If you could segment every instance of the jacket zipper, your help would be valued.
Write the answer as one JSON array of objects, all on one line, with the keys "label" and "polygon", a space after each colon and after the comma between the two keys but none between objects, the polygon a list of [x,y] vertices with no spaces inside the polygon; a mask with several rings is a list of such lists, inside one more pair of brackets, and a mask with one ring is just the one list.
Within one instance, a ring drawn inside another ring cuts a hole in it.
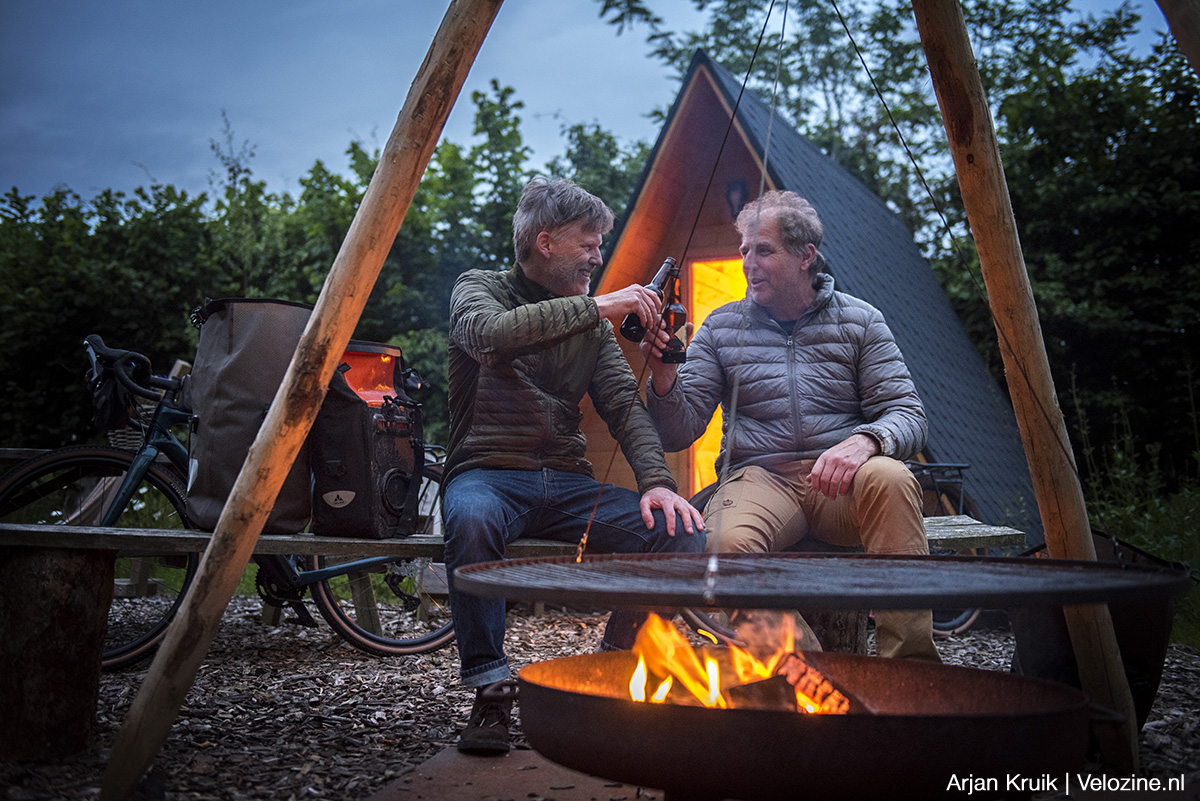
[{"label": "jacket zipper", "polygon": [[796,383],[796,361],[794,332],[787,335],[787,357],[788,393],[790,397],[795,449],[800,451],[801,437],[800,418],[798,404],[798,389]]}]

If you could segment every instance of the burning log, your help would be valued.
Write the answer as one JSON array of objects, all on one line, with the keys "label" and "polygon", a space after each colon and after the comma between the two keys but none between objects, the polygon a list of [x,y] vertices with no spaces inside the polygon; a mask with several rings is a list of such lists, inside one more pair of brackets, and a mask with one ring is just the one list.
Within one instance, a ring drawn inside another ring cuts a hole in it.
[{"label": "burning log", "polygon": [[639,659],[629,681],[629,696],[633,701],[719,708],[776,710],[815,714],[844,714],[851,711],[871,711],[866,705],[838,687],[794,651],[795,640],[788,615],[783,616],[784,626],[775,626],[778,616],[760,621],[762,630],[770,630],[776,640],[764,656],[764,640],[756,642],[755,652],[734,646],[728,648],[692,647],[672,624],[652,614],[640,631],[633,650]]},{"label": "burning log", "polygon": [[795,686],[784,675],[778,674],[771,678],[730,687],[728,694],[731,709],[753,709],[796,712],[800,710]]},{"label": "burning log", "polygon": [[800,654],[792,653],[784,656],[777,666],[775,675],[770,678],[730,687],[726,692],[730,708],[787,711],[812,714],[874,714],[874,710],[854,694],[836,684],[827,676],[806,662]]},{"label": "burning log", "polygon": [[830,714],[875,714],[875,710],[853,692],[838,684],[804,660],[800,654],[787,654],[777,668],[777,676],[782,677],[794,688],[798,705],[804,705],[803,699],[808,699],[812,706],[803,710],[811,713]]}]

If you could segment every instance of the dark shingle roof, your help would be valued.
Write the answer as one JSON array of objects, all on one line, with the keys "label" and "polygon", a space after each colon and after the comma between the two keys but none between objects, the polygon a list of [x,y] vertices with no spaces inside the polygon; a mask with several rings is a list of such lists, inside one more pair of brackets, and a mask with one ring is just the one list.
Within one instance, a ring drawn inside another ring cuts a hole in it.
[{"label": "dark shingle roof", "polygon": [[[1011,524],[1031,534],[1031,541],[1040,541],[1042,532],[1027,464],[1011,404],[988,373],[944,293],[900,218],[877,196],[777,116],[771,125],[768,170],[776,188],[792,190],[809,200],[819,213],[826,231],[822,247],[838,289],[863,299],[882,311],[901,348],[924,403],[930,426],[928,452],[934,461],[970,464],[965,473],[965,487],[986,522]],[[753,149],[762,155],[771,113],[769,106],[747,90],[736,111]],[[741,88],[741,81],[698,50],[682,87],[688,86],[701,66],[709,70],[732,109]]]}]

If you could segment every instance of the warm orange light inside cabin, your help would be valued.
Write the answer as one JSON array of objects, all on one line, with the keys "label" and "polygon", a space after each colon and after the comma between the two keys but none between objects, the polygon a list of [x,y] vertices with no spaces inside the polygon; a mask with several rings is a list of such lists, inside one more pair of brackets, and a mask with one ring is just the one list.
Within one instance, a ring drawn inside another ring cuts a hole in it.
[{"label": "warm orange light inside cabin", "polygon": [[[692,280],[692,298],[689,310],[691,319],[698,327],[713,310],[727,303],[743,298],[746,292],[746,282],[740,258],[736,259],[692,262],[689,267]],[[722,423],[722,413],[719,407],[705,433],[692,447],[691,494],[695,493],[716,480],[715,462],[720,450]]]}]

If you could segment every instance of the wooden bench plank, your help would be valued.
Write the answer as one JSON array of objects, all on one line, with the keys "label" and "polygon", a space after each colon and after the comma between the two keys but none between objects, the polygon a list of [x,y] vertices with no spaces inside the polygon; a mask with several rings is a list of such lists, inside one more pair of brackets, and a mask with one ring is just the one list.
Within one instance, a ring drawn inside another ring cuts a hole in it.
[{"label": "wooden bench plank", "polygon": [[[116,550],[128,555],[140,553],[154,554],[199,552],[206,549],[211,533],[193,530],[111,528],[88,526],[50,526],[0,523],[0,546],[16,546]],[[353,538],[319,537],[309,534],[264,534],[259,537],[255,552],[263,554],[286,554],[339,556],[363,558],[377,556],[443,558],[444,543],[440,536],[422,535],[382,540]],[[574,554],[576,545],[549,540],[524,538],[509,544],[508,555],[524,557]]]},{"label": "wooden bench plank", "polygon": [[[128,555],[199,552],[206,548],[211,535],[206,532],[191,530],[108,528],[89,526],[50,526],[0,523],[0,545],[115,550]],[[383,540],[316,536],[309,534],[265,534],[260,536],[256,548],[256,553],[340,556],[365,558],[374,556],[421,557],[441,560],[445,544],[439,535],[421,535]],[[965,516],[925,518],[925,525],[931,548],[942,550],[962,550],[985,547],[1025,546],[1024,534],[1016,529],[985,524]],[[509,544],[507,554],[512,557],[572,555],[576,545],[550,540],[521,538]]]},{"label": "wooden bench plank", "polygon": [[926,532],[931,549],[960,550],[988,547],[1015,547],[1024,548],[1026,544],[1024,532],[1010,527],[987,524],[964,515],[926,517],[924,520]]}]

